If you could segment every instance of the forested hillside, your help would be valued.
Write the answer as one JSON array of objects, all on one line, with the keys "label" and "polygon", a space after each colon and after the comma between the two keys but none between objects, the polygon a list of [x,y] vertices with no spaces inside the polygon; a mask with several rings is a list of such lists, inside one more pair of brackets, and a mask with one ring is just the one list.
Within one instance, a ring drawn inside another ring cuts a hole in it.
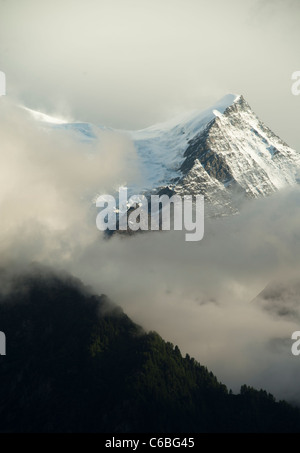
[{"label": "forested hillside", "polygon": [[3,290],[0,304],[0,331],[5,332],[7,339],[7,355],[0,357],[0,432],[107,432],[118,433],[141,432],[175,433],[216,432],[285,432],[300,431],[300,412],[285,403],[277,403],[271,395],[243,386],[239,395],[233,395],[215,376],[189,356],[182,357],[179,348],[165,342],[156,332],[147,334],[104,296],[95,296],[79,282],[69,277],[60,278],[44,271],[36,271],[32,276],[14,277],[10,290],[2,272],[1,279]]}]

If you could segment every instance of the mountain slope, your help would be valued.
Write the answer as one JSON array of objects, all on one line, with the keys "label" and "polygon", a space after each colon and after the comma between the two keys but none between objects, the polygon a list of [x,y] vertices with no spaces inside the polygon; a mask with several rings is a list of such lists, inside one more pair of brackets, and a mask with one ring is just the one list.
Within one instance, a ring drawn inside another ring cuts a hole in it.
[{"label": "mountain slope", "polygon": [[147,334],[104,297],[94,296],[77,281],[67,276],[59,277],[52,272],[37,269],[9,280],[2,270],[0,277],[3,292],[0,303],[0,329],[7,335],[7,357],[0,357],[0,432],[109,432],[113,433],[150,432],[164,433],[171,432],[300,432],[300,412],[285,403],[276,403],[272,395],[243,386],[240,395],[233,395],[204,367],[188,356],[183,358],[178,348],[164,341],[155,333]]},{"label": "mountain slope", "polygon": [[[203,193],[214,203],[215,196],[210,196],[212,190],[226,191],[227,194],[242,194],[247,197],[253,197],[266,196],[287,186],[298,184],[298,176],[300,168],[300,155],[289,147],[257,118],[244,98],[240,96],[225,110],[224,115],[215,110],[216,118],[207,125],[204,131],[191,141],[184,155],[185,160],[181,167],[183,175],[174,188],[176,192],[182,193],[189,189],[193,193]],[[209,187],[203,190],[203,184],[201,180],[204,176],[210,182]]]}]

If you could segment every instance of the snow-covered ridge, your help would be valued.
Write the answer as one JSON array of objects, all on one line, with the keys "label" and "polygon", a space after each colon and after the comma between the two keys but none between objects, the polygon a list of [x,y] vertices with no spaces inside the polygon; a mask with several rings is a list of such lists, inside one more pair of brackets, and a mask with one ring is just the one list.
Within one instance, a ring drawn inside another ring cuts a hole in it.
[{"label": "snow-covered ridge", "polygon": [[[143,135],[146,136],[147,134],[152,135],[155,133],[169,132],[184,123],[187,130],[193,131],[197,127],[196,132],[199,132],[199,125],[204,124],[204,125],[214,118],[215,112],[223,113],[228,107],[237,102],[241,95],[227,94],[212,107],[204,111],[195,110],[183,113],[168,121],[161,123],[159,123],[143,129],[134,131],[128,131],[133,137],[136,135],[140,137]],[[46,123],[53,124],[84,124],[80,121],[74,121],[70,122],[69,120],[52,116],[29,108],[21,105],[21,108],[28,112],[35,120]]]},{"label": "snow-covered ridge", "polygon": [[28,108],[24,106],[21,106],[21,108],[29,113],[35,120],[46,123],[51,124],[68,124],[69,121],[51,116],[38,111],[33,110]]},{"label": "snow-covered ridge", "polygon": [[210,121],[215,117],[214,111],[217,111],[223,114],[227,108],[237,102],[241,95],[228,94],[218,101],[215,105],[208,109],[204,111],[195,110],[179,115],[172,119],[168,121],[151,126],[141,130],[131,132],[133,136],[137,136],[139,137],[143,135],[147,136],[149,133],[150,137],[153,133],[169,132],[183,125],[184,125],[185,131],[191,133],[196,132],[200,133],[199,127],[206,125]]}]

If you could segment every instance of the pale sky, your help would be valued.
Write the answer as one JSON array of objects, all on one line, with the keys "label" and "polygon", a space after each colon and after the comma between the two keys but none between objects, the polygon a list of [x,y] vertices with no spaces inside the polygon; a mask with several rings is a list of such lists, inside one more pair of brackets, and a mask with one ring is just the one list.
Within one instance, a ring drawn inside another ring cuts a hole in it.
[{"label": "pale sky", "polygon": [[32,108],[39,109],[49,114],[57,113],[71,116],[75,119],[121,128],[137,129],[165,120],[182,111],[206,108],[229,92],[243,94],[261,119],[292,146],[300,150],[299,122],[300,98],[291,95],[292,73],[300,69],[299,49],[300,35],[300,0],[294,0],[159,0],[28,0],[0,0],[0,69],[7,74],[7,94]]}]

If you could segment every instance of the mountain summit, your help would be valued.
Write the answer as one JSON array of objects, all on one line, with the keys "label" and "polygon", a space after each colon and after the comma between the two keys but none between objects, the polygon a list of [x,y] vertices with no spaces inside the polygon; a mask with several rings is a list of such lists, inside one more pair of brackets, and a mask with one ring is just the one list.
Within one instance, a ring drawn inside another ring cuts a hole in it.
[{"label": "mountain summit", "polygon": [[[228,95],[210,109],[202,113],[196,112],[178,122],[172,122],[152,127],[132,134],[140,155],[150,164],[149,160],[160,162],[161,185],[157,180],[156,185],[161,193],[172,191],[181,195],[186,194],[203,194],[212,207],[212,213],[221,215],[236,211],[236,202],[242,198],[267,196],[287,186],[297,184],[300,165],[300,155],[292,149],[270,130],[255,114],[243,96]],[[161,174],[164,170],[165,176]],[[167,183],[163,183],[164,178]]]},{"label": "mountain summit", "polygon": [[[236,202],[242,198],[255,198],[269,195],[287,186],[295,185],[299,182],[300,154],[292,149],[270,130],[255,114],[243,96],[229,94],[209,109],[202,112],[195,111],[161,124],[137,131],[121,131],[132,138],[137,150],[142,176],[143,184],[138,190],[145,193],[204,194],[214,214],[221,215],[236,211]],[[93,140],[98,138],[92,134],[94,128],[103,130],[103,127],[80,123],[57,123],[53,127],[53,121],[47,123],[47,117],[35,114],[35,118],[52,127],[75,130],[86,139]]]},{"label": "mountain summit", "polygon": [[215,116],[205,127],[202,131],[189,141],[188,146],[184,154],[185,159],[180,168],[182,174],[174,187],[176,192],[183,192],[188,189],[191,193],[202,193],[214,204],[217,199],[232,199],[232,193],[238,193],[250,197],[266,196],[287,186],[296,184],[300,166],[300,156],[269,129],[253,112],[243,96],[239,96],[224,112],[213,110]]}]

